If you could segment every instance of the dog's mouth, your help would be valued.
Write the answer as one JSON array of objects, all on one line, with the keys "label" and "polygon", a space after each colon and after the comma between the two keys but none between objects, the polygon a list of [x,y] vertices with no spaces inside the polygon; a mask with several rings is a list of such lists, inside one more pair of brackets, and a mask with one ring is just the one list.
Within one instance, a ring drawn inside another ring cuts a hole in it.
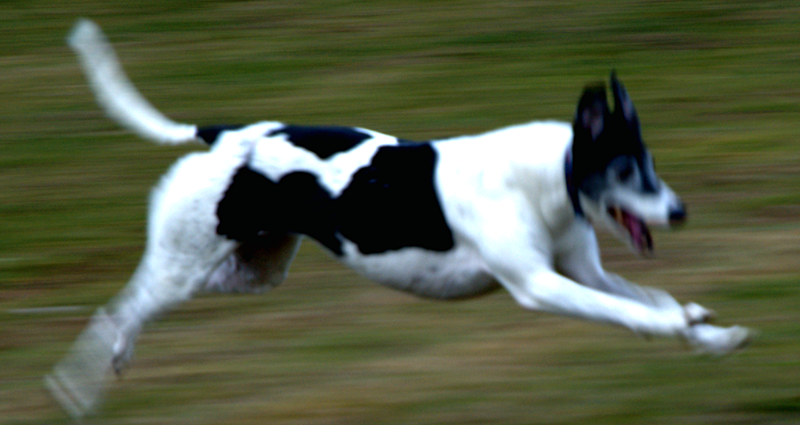
[{"label": "dog's mouth", "polygon": [[618,206],[609,206],[607,209],[608,214],[623,228],[626,230],[629,235],[632,244],[636,251],[642,254],[647,254],[653,252],[653,242],[651,234],[647,226],[644,221],[628,211]]}]

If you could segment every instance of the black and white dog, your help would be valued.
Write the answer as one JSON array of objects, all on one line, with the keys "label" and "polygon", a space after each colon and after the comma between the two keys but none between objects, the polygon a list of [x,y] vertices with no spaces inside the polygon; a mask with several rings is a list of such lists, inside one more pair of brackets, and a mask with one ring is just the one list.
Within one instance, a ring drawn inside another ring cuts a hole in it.
[{"label": "black and white dog", "polygon": [[154,190],[151,200],[147,244],[141,263],[123,293],[98,311],[71,351],[46,380],[49,389],[72,415],[79,417],[91,411],[99,401],[105,379],[129,360],[135,339],[147,321],[204,290],[258,292],[281,283],[304,235],[314,239],[342,262],[374,281],[425,297],[449,299],[477,296],[503,286],[522,307],[623,326],[638,334],[681,337],[698,350],[722,355],[746,344],[750,331],[738,326],[723,328],[708,324],[711,312],[696,304],[681,305],[664,291],[634,285],[602,269],[593,225],[605,227],[640,254],[653,249],[648,225],[667,227],[685,220],[684,206],[668,186],[655,175],[652,159],[641,139],[637,113],[623,86],[612,74],[611,81],[615,109],[610,111],[603,85],[587,88],[580,99],[574,123],[537,122],[510,127],[479,135],[416,143],[360,128],[294,126],[276,122],[200,128],[171,121],[150,106],[130,84],[100,29],[86,19],[79,22],[69,39],[100,102],[115,120],[142,136],[168,145],[201,140],[212,147],[208,152],[189,154],[176,163]]}]

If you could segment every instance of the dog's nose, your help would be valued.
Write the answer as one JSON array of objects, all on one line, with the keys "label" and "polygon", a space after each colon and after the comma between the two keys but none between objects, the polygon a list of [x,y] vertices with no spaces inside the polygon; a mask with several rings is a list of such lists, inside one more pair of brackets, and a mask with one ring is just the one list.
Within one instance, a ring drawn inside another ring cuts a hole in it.
[{"label": "dog's nose", "polygon": [[672,208],[669,213],[669,218],[670,226],[675,226],[679,225],[684,224],[687,218],[686,208],[684,203],[680,202],[677,206]]}]

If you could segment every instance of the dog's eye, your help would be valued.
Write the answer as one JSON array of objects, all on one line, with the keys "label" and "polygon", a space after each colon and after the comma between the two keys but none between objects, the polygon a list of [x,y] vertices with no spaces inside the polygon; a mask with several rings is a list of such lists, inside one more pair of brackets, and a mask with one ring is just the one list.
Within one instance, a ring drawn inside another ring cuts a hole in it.
[{"label": "dog's eye", "polygon": [[630,179],[634,172],[633,166],[627,161],[623,162],[618,170],[618,179],[621,181],[626,181]]}]

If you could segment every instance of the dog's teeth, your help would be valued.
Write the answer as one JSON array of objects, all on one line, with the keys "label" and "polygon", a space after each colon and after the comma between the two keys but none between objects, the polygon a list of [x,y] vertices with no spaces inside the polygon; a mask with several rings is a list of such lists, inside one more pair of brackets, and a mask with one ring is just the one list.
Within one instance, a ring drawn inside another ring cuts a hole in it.
[{"label": "dog's teeth", "polygon": [[618,207],[614,207],[613,211],[615,220],[624,225],[623,219],[623,215],[622,210]]}]

